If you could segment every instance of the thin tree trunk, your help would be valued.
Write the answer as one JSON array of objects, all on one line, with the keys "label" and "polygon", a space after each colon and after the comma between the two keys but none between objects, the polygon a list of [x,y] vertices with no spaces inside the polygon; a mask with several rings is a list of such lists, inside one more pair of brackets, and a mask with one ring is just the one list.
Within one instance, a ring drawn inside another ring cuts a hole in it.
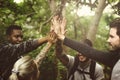
[{"label": "thin tree trunk", "polygon": [[103,11],[106,6],[106,0],[98,0],[98,4],[95,14],[93,18],[93,21],[92,21],[87,34],[87,38],[94,42],[97,31],[100,20],[100,19],[102,15],[102,13]]},{"label": "thin tree trunk", "polygon": [[56,5],[55,0],[48,0],[48,1],[50,8],[52,15],[54,13],[56,9]]}]

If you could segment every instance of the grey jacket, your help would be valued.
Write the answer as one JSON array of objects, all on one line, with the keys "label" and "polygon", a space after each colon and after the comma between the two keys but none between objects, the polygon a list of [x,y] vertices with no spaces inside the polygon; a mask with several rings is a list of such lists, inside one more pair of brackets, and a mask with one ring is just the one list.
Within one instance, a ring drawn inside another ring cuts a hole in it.
[{"label": "grey jacket", "polygon": [[[97,63],[96,62],[94,77],[95,75],[95,80],[102,80],[104,77],[103,69],[102,66]],[[89,74],[80,73],[77,71],[75,71],[74,76],[74,80],[83,80],[83,75],[85,75],[85,80],[93,80],[91,79]],[[68,70],[68,74],[69,72],[73,66],[75,61],[75,57],[68,55],[67,55],[69,59],[69,62],[67,66]],[[89,72],[91,61],[89,61],[85,64],[84,64],[83,68],[84,66],[84,71],[87,72]],[[80,65],[82,64],[79,64],[78,67],[79,70],[83,70],[83,69]],[[71,76],[69,80],[71,80],[71,77],[73,76]]]}]

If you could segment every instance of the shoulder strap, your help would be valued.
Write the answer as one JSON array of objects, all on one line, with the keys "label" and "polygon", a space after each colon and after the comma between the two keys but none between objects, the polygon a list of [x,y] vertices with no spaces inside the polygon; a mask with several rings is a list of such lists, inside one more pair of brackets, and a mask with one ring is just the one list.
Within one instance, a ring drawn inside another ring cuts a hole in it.
[{"label": "shoulder strap", "polygon": [[90,78],[93,80],[95,80],[95,76],[94,76],[96,64],[97,63],[93,60],[91,60],[90,71]]},{"label": "shoulder strap", "polygon": [[75,59],[74,64],[68,75],[68,80],[69,80],[70,76],[74,74],[74,73],[77,69],[79,62],[79,58],[77,54],[75,57]]}]

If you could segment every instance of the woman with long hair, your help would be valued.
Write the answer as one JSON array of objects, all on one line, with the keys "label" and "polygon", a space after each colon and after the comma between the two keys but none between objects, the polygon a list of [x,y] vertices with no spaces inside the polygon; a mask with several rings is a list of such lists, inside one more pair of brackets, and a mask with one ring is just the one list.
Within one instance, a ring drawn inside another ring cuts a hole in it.
[{"label": "woman with long hair", "polygon": [[11,77],[10,75],[9,80],[38,80],[40,73],[38,69],[38,67],[34,60],[29,56],[26,56],[22,57],[17,61],[16,62],[14,65],[14,68],[13,66]]}]

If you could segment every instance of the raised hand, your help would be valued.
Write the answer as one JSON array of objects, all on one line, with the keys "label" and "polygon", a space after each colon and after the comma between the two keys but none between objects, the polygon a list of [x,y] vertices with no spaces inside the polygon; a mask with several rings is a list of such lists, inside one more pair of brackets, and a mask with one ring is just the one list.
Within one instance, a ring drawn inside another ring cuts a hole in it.
[{"label": "raised hand", "polygon": [[53,43],[55,43],[57,39],[57,37],[56,33],[52,30],[48,35],[47,38],[48,36],[48,42]]},{"label": "raised hand", "polygon": [[54,31],[57,35],[58,38],[62,40],[63,40],[65,36],[64,36],[66,32],[65,28],[66,24],[66,22],[65,18],[61,19],[57,16],[55,16],[54,18],[53,16],[52,23],[51,30],[55,30]]},{"label": "raised hand", "polygon": [[58,16],[55,16],[54,18],[53,16],[51,29],[54,30],[55,33],[58,34],[60,33],[60,20]]},{"label": "raised hand", "polygon": [[65,26],[66,28],[66,19],[64,17],[61,21],[60,29],[60,33],[59,38],[62,39],[66,36],[64,36],[66,32]]}]

